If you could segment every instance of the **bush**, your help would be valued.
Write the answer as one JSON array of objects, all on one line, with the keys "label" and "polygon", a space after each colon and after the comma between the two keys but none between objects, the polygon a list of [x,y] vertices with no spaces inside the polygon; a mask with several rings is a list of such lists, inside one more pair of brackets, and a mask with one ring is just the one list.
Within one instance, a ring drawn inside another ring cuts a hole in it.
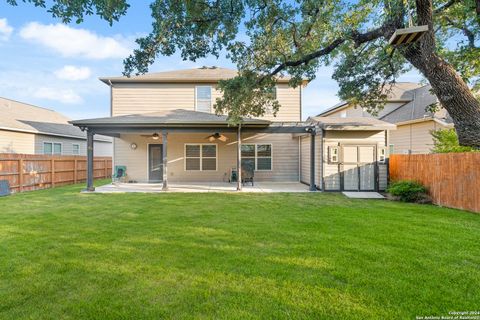
[{"label": "bush", "polygon": [[400,181],[394,182],[388,187],[387,192],[401,201],[406,202],[424,202],[426,195],[427,189],[421,184],[417,182],[413,181],[404,180]]}]

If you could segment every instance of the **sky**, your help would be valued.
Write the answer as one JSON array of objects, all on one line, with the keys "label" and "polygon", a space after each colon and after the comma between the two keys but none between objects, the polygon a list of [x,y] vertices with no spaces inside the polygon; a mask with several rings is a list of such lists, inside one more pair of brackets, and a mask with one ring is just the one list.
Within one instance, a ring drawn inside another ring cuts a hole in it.
[{"label": "sky", "polygon": [[[149,1],[145,0],[130,1],[131,6],[125,16],[111,26],[106,22],[95,16],[90,16],[81,24],[63,24],[41,8],[20,2],[16,8],[0,1],[0,96],[11,99],[55,110],[73,119],[80,119],[109,116],[110,95],[108,86],[97,79],[103,76],[120,76],[123,70],[123,59],[127,57],[136,46],[133,40],[150,32],[152,20],[150,14]],[[338,85],[331,77],[333,71],[331,67],[324,67],[318,70],[316,77],[303,91],[303,119],[319,113],[323,110],[339,102],[337,95]],[[235,65],[224,57],[210,57],[193,62],[185,61],[177,54],[169,57],[158,57],[155,63],[150,68],[150,72],[185,69],[203,66],[217,66],[235,69]],[[421,77],[413,70],[401,77],[398,81],[420,81]]]}]

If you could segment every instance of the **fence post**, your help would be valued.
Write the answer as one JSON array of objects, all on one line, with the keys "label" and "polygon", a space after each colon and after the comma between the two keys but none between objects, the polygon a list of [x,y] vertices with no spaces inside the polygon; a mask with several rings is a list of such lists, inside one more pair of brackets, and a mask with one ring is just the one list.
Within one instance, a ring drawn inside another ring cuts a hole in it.
[{"label": "fence post", "polygon": [[104,178],[107,178],[108,171],[107,164],[107,159],[104,159]]},{"label": "fence post", "polygon": [[55,186],[55,161],[52,157],[51,162],[51,187],[54,188]]},{"label": "fence post", "polygon": [[18,165],[19,179],[19,192],[22,192],[23,190],[23,160],[21,157],[18,161]]},{"label": "fence post", "polygon": [[77,182],[77,159],[74,159],[74,184],[78,183]]}]

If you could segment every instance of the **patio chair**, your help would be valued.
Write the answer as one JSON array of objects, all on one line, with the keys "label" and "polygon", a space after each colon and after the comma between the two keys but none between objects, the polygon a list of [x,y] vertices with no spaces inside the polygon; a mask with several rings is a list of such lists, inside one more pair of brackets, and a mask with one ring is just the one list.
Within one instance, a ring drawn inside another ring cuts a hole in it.
[{"label": "patio chair", "polygon": [[242,185],[244,185],[247,183],[251,183],[252,186],[254,186],[254,166],[251,162],[247,162],[242,164],[241,169],[242,176],[241,177],[242,181]]},{"label": "patio chair", "polygon": [[115,166],[115,171],[112,177],[114,182],[118,182],[118,181],[122,182],[125,181],[127,176],[126,171],[126,166],[124,166],[118,165],[120,166]]},{"label": "patio chair", "polygon": [[237,182],[238,178],[237,169],[235,168],[231,168],[230,172],[230,176],[228,180],[229,183],[236,182]]}]

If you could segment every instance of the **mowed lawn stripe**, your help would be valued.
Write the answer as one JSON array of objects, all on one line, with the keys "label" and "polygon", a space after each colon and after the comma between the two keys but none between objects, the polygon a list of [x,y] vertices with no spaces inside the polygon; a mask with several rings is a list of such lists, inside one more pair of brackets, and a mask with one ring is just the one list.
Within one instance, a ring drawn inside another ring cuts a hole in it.
[{"label": "mowed lawn stripe", "polygon": [[0,319],[191,319],[195,318],[248,319],[412,319],[416,316],[447,315],[449,311],[477,310],[480,299],[480,231],[480,216],[462,211],[437,207],[375,200],[353,200],[333,193],[277,194],[222,194],[218,193],[192,194],[80,194],[81,185],[19,194],[0,199]]}]

